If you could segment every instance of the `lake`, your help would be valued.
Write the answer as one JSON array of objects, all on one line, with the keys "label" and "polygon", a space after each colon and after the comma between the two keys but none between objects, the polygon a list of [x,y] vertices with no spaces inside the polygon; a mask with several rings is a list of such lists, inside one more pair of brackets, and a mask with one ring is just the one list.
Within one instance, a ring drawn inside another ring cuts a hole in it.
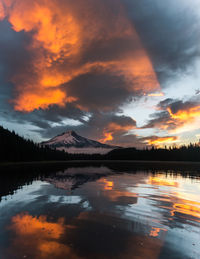
[{"label": "lake", "polygon": [[200,259],[200,172],[165,169],[160,170],[121,168],[117,164],[114,168],[105,165],[97,166],[86,166],[80,167],[70,167],[60,170],[51,170],[51,172],[33,173],[28,170],[22,173],[2,174],[0,186],[0,258],[5,259],[32,258],[30,259],[50,258],[54,259],[61,258],[100,258],[120,258],[124,259],[135,258],[171,258],[184,259],[189,258]]}]

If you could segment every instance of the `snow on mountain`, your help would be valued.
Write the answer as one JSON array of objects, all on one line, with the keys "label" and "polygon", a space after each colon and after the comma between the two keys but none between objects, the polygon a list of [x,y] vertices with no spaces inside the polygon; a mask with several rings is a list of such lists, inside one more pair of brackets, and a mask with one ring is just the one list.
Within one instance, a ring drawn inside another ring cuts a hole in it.
[{"label": "snow on mountain", "polygon": [[46,146],[59,150],[64,150],[65,152],[72,153],[76,153],[95,154],[104,154],[118,147],[100,143],[101,142],[96,141],[80,136],[74,131],[67,131],[45,142],[42,142],[41,145]]},{"label": "snow on mountain", "polygon": [[103,167],[75,167],[69,168],[63,171],[57,172],[56,174],[50,175],[52,176],[42,178],[42,180],[43,180],[53,185],[57,188],[62,189],[69,191],[71,191],[82,185],[87,182],[96,180],[111,174],[113,173],[109,168],[105,167],[101,166]]}]

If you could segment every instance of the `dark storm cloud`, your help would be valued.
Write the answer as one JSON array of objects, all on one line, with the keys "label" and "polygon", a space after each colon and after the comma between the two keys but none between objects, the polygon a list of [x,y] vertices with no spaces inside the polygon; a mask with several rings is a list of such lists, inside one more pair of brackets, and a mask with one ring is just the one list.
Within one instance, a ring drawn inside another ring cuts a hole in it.
[{"label": "dark storm cloud", "polygon": [[23,123],[22,117],[19,113],[15,113],[13,109],[13,104],[9,101],[15,96],[16,92],[15,85],[11,79],[14,74],[28,73],[30,73],[28,64],[32,58],[32,54],[26,48],[27,45],[30,39],[28,34],[27,36],[23,31],[18,33],[11,29],[10,24],[5,20],[0,22],[0,110],[1,112],[0,117],[5,117],[9,121],[14,119],[14,121],[18,120]]},{"label": "dark storm cloud", "polygon": [[172,0],[165,1],[155,0],[144,0],[136,1],[126,0],[125,2],[128,7],[128,13],[147,50],[155,67],[158,76],[162,84],[174,74],[178,73],[182,70],[186,70],[200,54],[199,44],[200,40],[200,31],[199,33],[200,17],[198,12],[198,8],[195,9],[194,1]]},{"label": "dark storm cloud", "polygon": [[83,62],[94,61],[92,62],[98,61],[102,61],[117,60],[124,57],[125,53],[127,53],[126,56],[134,50],[137,51],[137,49],[140,49],[140,44],[137,42],[135,42],[127,36],[123,38],[108,39],[110,40],[106,41],[103,39],[95,41],[88,45],[83,54],[82,61]]},{"label": "dark storm cloud", "polygon": [[29,40],[29,36],[27,35],[23,32],[18,32],[18,33],[11,29],[10,24],[6,21],[0,21],[0,71],[2,71],[1,78],[2,80],[2,75],[4,79],[9,80],[11,75],[12,75],[16,73],[21,73],[22,71],[26,71],[27,67],[27,61],[31,59],[31,53],[27,50],[26,49],[26,45],[28,44]]},{"label": "dark storm cloud", "polygon": [[127,101],[130,101],[131,97],[130,96],[131,94],[127,87],[126,83],[123,78],[115,75],[104,74],[95,72],[83,75],[74,79],[70,84],[71,87],[68,88],[68,93],[72,96],[76,96],[78,99],[78,104],[87,110],[91,111],[96,110],[109,110],[113,111],[118,109],[119,105],[120,104]]},{"label": "dark storm cloud", "polygon": [[[84,118],[87,114],[79,109],[70,104],[66,104],[66,106],[62,108],[55,105],[46,110],[37,110],[31,113],[23,113],[10,109],[10,107],[6,107],[6,109],[2,109],[0,115],[5,120],[15,123],[23,124],[27,124],[35,126],[39,128],[35,130],[36,132],[45,131],[49,129],[51,129],[52,125],[56,124],[60,124],[61,130],[62,128],[63,123],[62,121],[67,118],[79,123],[80,124],[85,122]],[[68,127],[69,126],[63,126],[63,130],[66,131]]]},{"label": "dark storm cloud", "polygon": [[73,105],[71,104],[66,104],[65,107],[59,107],[55,105],[50,107],[48,108],[50,109],[42,110],[42,109],[38,111],[33,112],[35,115],[36,116],[50,122],[50,123],[55,122],[59,123],[61,121],[65,118],[67,118],[75,120],[82,120],[83,116],[87,115],[86,114],[85,112],[79,109]]}]

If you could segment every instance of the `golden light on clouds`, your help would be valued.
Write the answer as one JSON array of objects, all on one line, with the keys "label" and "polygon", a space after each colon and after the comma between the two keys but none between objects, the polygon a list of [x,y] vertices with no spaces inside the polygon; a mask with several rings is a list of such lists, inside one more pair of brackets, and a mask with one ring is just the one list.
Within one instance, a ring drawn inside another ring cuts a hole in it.
[{"label": "golden light on clouds", "polygon": [[3,4],[4,3],[0,2],[0,20],[3,20],[5,17],[5,13],[4,9]]},{"label": "golden light on clouds", "polygon": [[168,106],[167,110],[170,116],[170,118],[168,122],[170,125],[170,121],[171,119],[171,123],[175,124],[177,126],[169,131],[173,134],[175,134],[192,131],[198,129],[199,127],[200,110],[200,106],[198,105],[197,105],[193,107],[185,107],[184,109],[180,109],[176,112],[173,112],[171,108],[169,107]]},{"label": "golden light on clouds", "polygon": [[134,128],[136,126],[130,125],[121,125],[113,122],[111,123],[104,129],[103,133],[104,137],[98,140],[103,143],[104,143],[114,140],[114,136],[113,135],[119,132],[126,132]]},{"label": "golden light on clouds", "polygon": [[185,110],[179,110],[179,111],[175,113],[174,114],[170,108],[167,109],[167,110],[172,118],[177,119],[179,120],[188,122],[189,121],[193,121],[196,117],[200,116],[200,106],[194,106],[196,107],[189,108]]},{"label": "golden light on clouds", "polygon": [[19,98],[15,101],[15,110],[27,112],[30,112],[34,109],[42,108],[45,109],[51,104],[56,104],[60,106],[64,106],[66,101],[67,101],[67,98],[65,93],[58,89],[52,89],[54,90],[49,89],[47,90],[41,90],[35,93],[33,92],[21,94]]},{"label": "golden light on clouds", "polygon": [[104,134],[104,138],[99,140],[100,142],[105,143],[109,141],[112,141],[113,139],[112,133],[110,132],[105,132]]},{"label": "golden light on clouds", "polygon": [[145,141],[146,143],[147,141],[148,145],[154,145],[159,147],[166,144],[170,144],[175,142],[179,139],[178,138],[177,136],[171,136],[169,137],[164,137],[150,138]]},{"label": "golden light on clouds", "polygon": [[[98,2],[97,8],[87,1],[84,5],[81,1],[75,5],[70,1],[60,2],[60,4],[54,1],[37,0],[33,1],[27,0],[4,0],[0,5],[0,19],[6,18],[10,22],[12,29],[18,32],[22,31],[30,37],[30,42],[25,49],[32,54],[32,58],[27,65],[29,69],[27,73],[25,71],[12,77],[11,80],[16,86],[16,96],[13,101],[15,110],[26,112],[30,112],[38,108],[46,109],[51,105],[56,105],[63,106],[68,102],[77,100],[77,107],[82,107],[78,103],[76,96],[68,96],[67,89],[62,87],[78,76],[91,72],[95,70],[114,75],[122,76],[126,82],[128,88],[130,92],[150,92],[158,90],[160,87],[152,64],[134,28],[130,23],[124,14],[124,11],[119,11],[118,18],[112,17],[114,14],[104,7],[105,3]],[[112,40],[121,38],[131,40],[138,47],[119,57],[112,57],[108,60],[101,61],[89,60],[84,63],[81,60],[90,45],[95,41],[100,40],[106,45],[106,42]],[[98,13],[98,6],[105,11],[105,17],[111,17],[111,22],[107,24]]]},{"label": "golden light on clouds", "polygon": [[158,93],[154,93],[148,94],[148,96],[153,97],[160,97],[164,96],[164,93],[160,92]]}]

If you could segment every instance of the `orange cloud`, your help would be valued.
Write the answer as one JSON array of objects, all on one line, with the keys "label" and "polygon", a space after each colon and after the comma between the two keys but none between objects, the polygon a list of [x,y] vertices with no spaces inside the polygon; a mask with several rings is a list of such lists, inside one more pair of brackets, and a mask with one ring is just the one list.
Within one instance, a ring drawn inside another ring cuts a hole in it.
[{"label": "orange cloud", "polygon": [[[180,100],[173,100],[167,99],[163,101],[156,107],[160,111],[158,112],[160,113],[156,114],[155,119],[150,120],[148,124],[142,128],[158,128],[162,130],[166,130],[171,133],[174,134],[195,130],[199,128],[200,116],[200,109],[199,100],[195,99],[186,101],[185,102]],[[159,112],[162,111],[164,112]]]},{"label": "orange cloud", "polygon": [[200,116],[200,107],[198,104],[198,106],[186,109],[187,110],[179,110],[175,113],[174,114],[170,108],[167,108],[167,110],[172,118],[175,119],[188,122],[189,121],[194,121],[196,117]]},{"label": "orange cloud", "polygon": [[[31,41],[26,49],[33,54],[32,59],[27,65],[27,70],[10,78],[16,87],[16,97],[13,101],[15,110],[26,112],[30,112],[38,108],[46,109],[51,105],[55,105],[63,106],[66,102],[76,101],[80,108],[79,102],[75,96],[68,96],[67,89],[63,89],[63,84],[67,84],[77,76],[97,70],[123,77],[127,84],[128,91],[139,94],[145,92],[151,92],[161,89],[151,62],[134,28],[127,19],[120,7],[119,14],[116,18],[110,9],[105,6],[106,4],[99,1],[95,5],[87,1],[83,4],[81,0],[75,4],[68,0],[64,2],[60,1],[46,0],[4,0],[0,4],[0,19],[7,18],[11,25],[13,30],[17,32],[24,31],[29,37]],[[121,39],[119,38],[131,40],[137,47],[121,56],[116,55],[105,61],[90,61],[80,62],[86,51],[92,45],[94,41],[102,41],[103,44],[112,39]],[[106,25],[106,17],[110,17],[110,21]]]},{"label": "orange cloud", "polygon": [[114,139],[113,135],[118,132],[125,132],[130,130],[134,128],[134,126],[132,125],[121,125],[113,122],[109,124],[103,132],[104,136],[102,139],[99,139],[100,142],[105,143],[113,140]]},{"label": "orange cloud", "polygon": [[148,143],[148,145],[154,145],[159,147],[166,144],[170,144],[173,143],[178,140],[178,137],[176,136],[172,136],[168,137],[156,137],[148,138],[144,141]]},{"label": "orange cloud", "polygon": [[2,2],[0,2],[0,21],[4,19],[5,18],[5,14],[4,7]]},{"label": "orange cloud", "polygon": [[[36,109],[42,108],[45,109],[51,104],[56,104],[60,106],[64,106],[67,99],[66,94],[59,89],[50,89],[46,90],[42,90],[35,92],[37,93],[32,92],[22,93],[17,100],[14,101],[15,105],[15,110],[27,112],[30,112]],[[75,100],[72,98],[68,98],[70,102],[70,99]]]},{"label": "orange cloud", "polygon": [[164,93],[160,92],[158,93],[154,93],[148,94],[148,96],[153,97],[160,97],[164,96]]},{"label": "orange cloud", "polygon": [[100,139],[100,142],[105,143],[109,141],[112,141],[113,139],[112,133],[110,132],[105,132],[104,134],[104,138]]}]

